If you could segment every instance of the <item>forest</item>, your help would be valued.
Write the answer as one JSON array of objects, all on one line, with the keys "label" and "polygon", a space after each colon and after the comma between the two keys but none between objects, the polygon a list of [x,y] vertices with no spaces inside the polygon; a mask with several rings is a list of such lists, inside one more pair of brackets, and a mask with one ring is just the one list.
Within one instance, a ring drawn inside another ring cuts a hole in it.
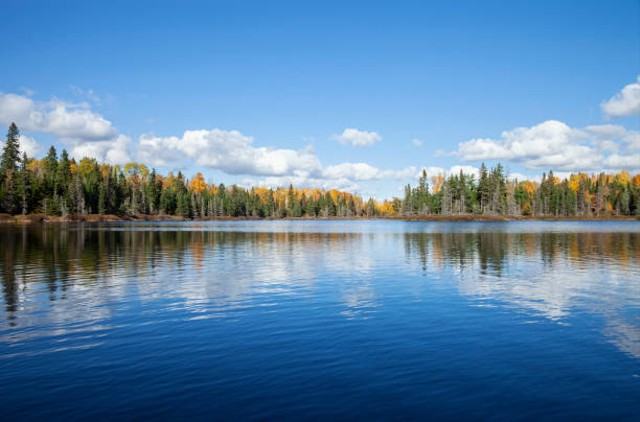
[{"label": "forest", "polygon": [[245,188],[241,186],[207,183],[200,172],[188,180],[183,173],[162,175],[142,163],[129,163],[123,166],[98,163],[96,159],[87,157],[77,161],[64,150],[59,154],[52,145],[43,159],[37,159],[20,153],[19,129],[14,122],[9,127],[0,163],[0,213],[15,215],[40,214],[46,216],[83,216],[95,214],[111,214],[121,216],[178,216],[186,218],[245,217],[261,218],[400,217],[440,216],[589,217],[640,216],[640,174],[632,175],[625,171],[614,174],[595,174],[577,173],[563,179],[554,176],[553,171],[543,174],[540,182],[510,180],[501,164],[489,169],[482,163],[478,178],[461,172],[447,177],[441,174],[429,175],[423,170],[416,186],[406,185],[403,198],[379,201],[336,190],[287,187],[272,188],[258,187]]}]

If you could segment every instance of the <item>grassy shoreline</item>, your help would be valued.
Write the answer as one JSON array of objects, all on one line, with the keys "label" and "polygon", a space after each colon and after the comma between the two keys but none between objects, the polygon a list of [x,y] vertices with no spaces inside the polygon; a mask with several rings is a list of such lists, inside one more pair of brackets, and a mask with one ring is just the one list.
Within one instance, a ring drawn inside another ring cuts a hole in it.
[{"label": "grassy shoreline", "polygon": [[449,215],[397,216],[375,217],[327,217],[309,218],[305,217],[295,218],[291,217],[277,218],[243,217],[199,217],[191,218],[166,215],[162,216],[154,215],[130,215],[122,216],[111,214],[97,215],[99,214],[64,216],[48,216],[41,214],[18,215],[0,214],[0,224],[52,224],[85,222],[92,223],[108,222],[143,221],[220,221],[233,220],[237,221],[246,220],[303,220],[307,221],[320,220],[392,220],[422,222],[426,221],[433,222],[498,222],[521,221],[640,221],[640,216],[611,216],[589,217],[563,217],[541,216],[512,216],[490,215]]}]

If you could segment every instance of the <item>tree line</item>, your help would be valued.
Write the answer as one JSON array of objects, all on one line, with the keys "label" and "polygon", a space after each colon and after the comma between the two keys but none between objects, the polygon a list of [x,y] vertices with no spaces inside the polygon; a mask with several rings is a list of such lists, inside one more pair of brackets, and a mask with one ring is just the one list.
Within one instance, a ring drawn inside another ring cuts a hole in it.
[{"label": "tree line", "polygon": [[433,185],[429,190],[426,171],[423,171],[417,186],[406,185],[404,200],[396,199],[393,209],[405,216],[430,214],[441,215],[463,215],[467,214],[484,215],[559,217],[587,217],[636,216],[640,215],[640,173],[632,176],[625,170],[612,175],[602,172],[598,174],[575,173],[566,178],[560,179],[551,171],[542,174],[541,182],[510,180],[501,164],[489,169],[483,163],[480,168],[478,179],[461,171],[446,178],[442,175],[432,176],[431,181]]},{"label": "tree line", "polygon": [[9,128],[0,163],[0,213],[17,214],[42,214],[50,216],[64,216],[98,214],[178,216],[190,218],[221,217],[245,217],[268,218],[301,217],[311,218],[446,215],[479,215],[583,217],[625,215],[640,215],[640,173],[632,177],[627,173],[588,175],[582,172],[561,180],[551,172],[542,176],[541,182],[510,180],[500,164],[490,170],[482,163],[478,178],[461,172],[446,178],[440,174],[430,177],[423,171],[416,186],[406,185],[404,197],[379,202],[373,199],[365,201],[359,196],[336,190],[288,188],[241,187],[207,183],[200,172],[189,181],[181,172],[163,175],[141,163],[132,162],[123,166],[98,163],[96,159],[87,157],[77,161],[64,150],[59,156],[53,145],[43,159],[36,159],[20,153],[19,129],[13,122]]}]

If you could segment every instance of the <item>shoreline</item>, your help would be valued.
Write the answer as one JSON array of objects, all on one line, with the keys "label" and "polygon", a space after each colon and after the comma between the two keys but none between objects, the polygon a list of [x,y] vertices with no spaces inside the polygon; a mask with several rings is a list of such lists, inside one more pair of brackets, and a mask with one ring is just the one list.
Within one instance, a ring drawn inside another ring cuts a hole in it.
[{"label": "shoreline", "polygon": [[269,221],[280,220],[303,221],[330,220],[383,220],[417,222],[502,222],[525,221],[640,221],[640,216],[610,216],[586,217],[520,216],[483,215],[451,215],[393,216],[371,217],[319,217],[315,218],[301,217],[264,218],[260,217],[231,217],[227,216],[217,217],[196,217],[192,218],[176,216],[142,215],[121,216],[112,214],[97,215],[99,214],[64,216],[48,216],[41,214],[18,215],[0,214],[0,224],[52,224],[132,222],[163,222],[167,221],[182,222],[215,221]]}]

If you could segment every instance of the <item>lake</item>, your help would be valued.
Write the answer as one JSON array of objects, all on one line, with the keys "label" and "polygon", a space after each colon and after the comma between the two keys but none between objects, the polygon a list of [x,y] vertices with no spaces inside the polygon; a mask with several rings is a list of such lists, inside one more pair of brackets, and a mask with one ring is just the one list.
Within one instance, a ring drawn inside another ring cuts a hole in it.
[{"label": "lake", "polygon": [[357,220],[353,221],[231,221],[0,226],[0,276],[3,305],[0,312],[0,404],[4,420],[135,419],[328,419],[354,420],[423,419],[524,420],[633,420],[640,412],[640,223],[631,221],[466,223]]}]

